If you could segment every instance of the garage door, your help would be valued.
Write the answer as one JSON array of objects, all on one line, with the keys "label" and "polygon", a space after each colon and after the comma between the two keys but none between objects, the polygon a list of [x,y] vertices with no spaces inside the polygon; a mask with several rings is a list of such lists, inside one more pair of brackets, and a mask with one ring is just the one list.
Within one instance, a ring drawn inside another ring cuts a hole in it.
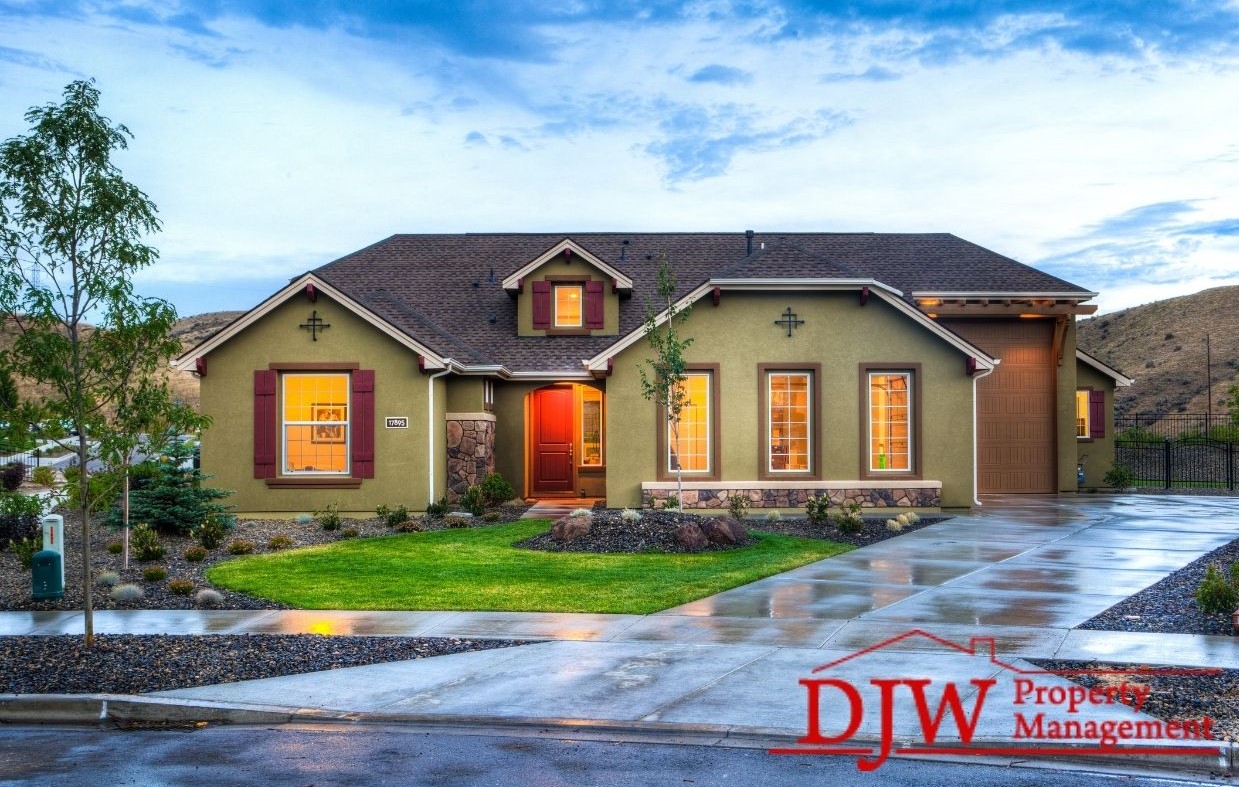
[{"label": "garage door", "polygon": [[994,373],[978,381],[978,482],[981,493],[1043,493],[1057,491],[1055,423],[1055,363],[1052,352],[1053,319],[1006,320],[958,320],[941,322],[1002,362]]}]

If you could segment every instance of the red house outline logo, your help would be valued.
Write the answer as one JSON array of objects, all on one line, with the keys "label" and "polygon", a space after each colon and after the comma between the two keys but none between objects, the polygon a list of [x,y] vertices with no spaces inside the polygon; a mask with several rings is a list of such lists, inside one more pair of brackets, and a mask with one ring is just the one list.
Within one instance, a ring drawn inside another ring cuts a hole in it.
[{"label": "red house outline logo", "polygon": [[[1212,720],[1206,717],[1199,721],[1112,721],[1088,723],[1110,725],[1110,738],[1100,737],[1095,745],[970,745],[990,690],[998,681],[993,677],[968,681],[977,694],[970,713],[955,681],[940,682],[942,693],[935,711],[925,690],[933,684],[932,678],[890,678],[872,678],[867,682],[879,690],[881,730],[876,746],[868,746],[851,741],[864,718],[864,703],[857,688],[849,680],[833,678],[806,678],[798,681],[807,691],[806,734],[797,740],[797,746],[768,749],[770,755],[856,756],[858,771],[874,771],[891,756],[977,756],[1062,757],[1066,756],[1115,757],[1169,755],[1221,755],[1221,746],[1178,746],[1154,745],[1118,747],[1117,740],[1142,739],[1142,735],[1123,735],[1124,730],[1164,729],[1169,725],[1188,725],[1201,735],[1193,739],[1207,740]],[[993,636],[972,636],[966,646],[919,629],[912,629],[812,669],[814,676],[911,638],[920,637],[962,655],[987,657],[989,663],[1018,676],[1046,675],[1065,678],[1082,675],[1109,676],[1212,675],[1221,672],[1219,668],[1167,668],[1050,670],[1026,669],[999,658]],[[1016,677],[1016,703],[1066,705],[1071,713],[1099,697],[1106,702],[1128,705],[1124,689],[1041,686],[1029,677]],[[896,690],[903,688],[910,692],[917,713],[923,745],[897,745],[894,739],[894,699]],[[846,728],[837,735],[824,735],[821,724],[821,691],[828,688],[840,692],[847,701],[850,714]],[[949,714],[961,745],[934,745]],[[1131,706],[1138,713],[1151,690],[1147,686],[1142,699],[1133,694]],[[1019,738],[1023,711],[1016,711],[1014,739]],[[1025,732],[1042,731],[1041,713],[1035,726],[1026,722]],[[1034,744],[1046,739],[1029,735]]]}]

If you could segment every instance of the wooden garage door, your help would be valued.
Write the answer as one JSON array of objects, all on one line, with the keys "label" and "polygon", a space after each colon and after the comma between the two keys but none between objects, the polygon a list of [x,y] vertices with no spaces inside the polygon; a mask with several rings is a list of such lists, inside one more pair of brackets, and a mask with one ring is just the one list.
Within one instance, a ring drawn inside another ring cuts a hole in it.
[{"label": "wooden garage door", "polygon": [[978,485],[981,493],[1053,493],[1057,487],[1055,421],[1055,367],[1052,351],[1053,319],[1001,320],[957,320],[942,322],[988,353],[1002,360],[994,373],[978,381]]}]

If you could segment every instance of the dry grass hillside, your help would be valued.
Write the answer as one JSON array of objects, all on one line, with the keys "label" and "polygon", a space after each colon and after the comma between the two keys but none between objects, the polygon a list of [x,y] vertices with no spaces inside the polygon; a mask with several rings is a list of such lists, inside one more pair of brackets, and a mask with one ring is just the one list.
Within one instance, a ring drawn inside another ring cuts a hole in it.
[{"label": "dry grass hillside", "polygon": [[1239,285],[1206,290],[1199,293],[1154,302],[1078,322],[1078,344],[1080,348],[1110,363],[1137,381],[1132,387],[1117,389],[1116,412],[1120,415],[1185,412],[1202,414],[1208,410],[1205,334],[1209,333],[1212,358],[1212,384],[1215,414],[1226,410],[1221,402],[1229,386],[1239,381]]},{"label": "dry grass hillside", "polygon": [[[175,323],[171,332],[172,336],[180,340],[183,351],[191,348],[220,330],[245,312],[239,311],[222,311],[201,314],[182,318]],[[169,370],[169,382],[173,395],[185,403],[197,408],[200,402],[198,378],[192,372],[182,372]]]}]

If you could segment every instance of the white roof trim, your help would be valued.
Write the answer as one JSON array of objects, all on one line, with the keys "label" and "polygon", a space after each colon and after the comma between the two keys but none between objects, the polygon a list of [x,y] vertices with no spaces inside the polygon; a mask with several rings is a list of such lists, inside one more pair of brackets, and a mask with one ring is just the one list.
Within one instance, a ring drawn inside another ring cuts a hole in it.
[{"label": "white roof trim", "polygon": [[988,298],[993,299],[1006,298],[1017,299],[1015,298],[1043,299],[1048,298],[1084,301],[1098,296],[1098,292],[1058,292],[1036,291],[913,291],[910,296],[914,298],[949,298],[953,299],[970,298]]},{"label": "white roof trim", "polygon": [[310,272],[299,277],[211,337],[173,360],[170,366],[181,371],[194,371],[196,359],[213,351],[293,297],[304,290],[306,284],[312,283],[317,291],[335,300],[362,319],[410,350],[426,358],[426,369],[446,369],[448,360],[413,339],[334,287],[326,283]]},{"label": "white roof trim", "polygon": [[[858,290],[862,287],[869,287],[872,294],[881,298],[914,321],[965,354],[976,358],[978,369],[994,369],[1000,361],[946,329],[900,297],[899,291],[877,281],[856,279],[840,280],[808,279],[712,279],[688,293],[675,304],[677,311],[689,306],[716,287],[732,290],[771,290],[793,286],[799,289],[830,290]],[[644,337],[645,329],[644,324],[592,358],[581,361],[588,371],[601,371],[606,369],[607,361]],[[667,319],[667,310],[656,315],[655,325],[663,325]]]},{"label": "white roof trim", "polygon": [[556,257],[563,254],[566,249],[579,256],[587,263],[599,269],[602,273],[614,279],[618,288],[631,290],[633,286],[632,279],[620,271],[584,249],[570,238],[566,238],[553,247],[502,280],[502,288],[506,290],[518,288],[520,280]]},{"label": "white roof trim", "polygon": [[1115,380],[1117,386],[1122,387],[1129,387],[1135,382],[1135,378],[1131,378],[1112,368],[1084,351],[1077,348],[1076,353],[1077,360],[1080,361]]}]

